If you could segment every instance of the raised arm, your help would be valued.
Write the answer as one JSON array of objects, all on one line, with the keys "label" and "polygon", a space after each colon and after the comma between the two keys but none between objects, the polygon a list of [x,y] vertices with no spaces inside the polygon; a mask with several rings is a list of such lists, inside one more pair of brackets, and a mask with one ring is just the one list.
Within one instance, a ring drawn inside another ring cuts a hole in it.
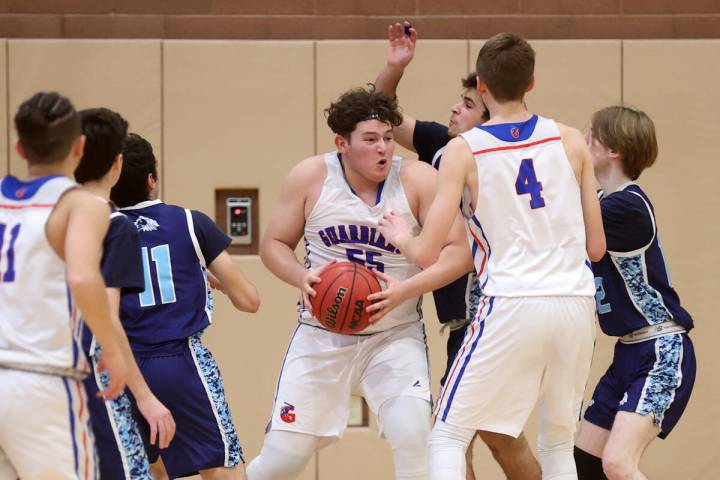
[{"label": "raised arm", "polygon": [[597,193],[597,181],[595,177],[591,154],[583,136],[579,130],[559,124],[562,141],[580,186],[581,199],[586,237],[586,250],[591,261],[599,261],[604,256],[606,249],[606,240],[603,227],[601,211]]},{"label": "raised arm", "polygon": [[420,266],[430,265],[437,260],[441,250],[446,243],[451,229],[455,220],[468,174],[473,161],[473,157],[468,145],[462,137],[457,137],[449,143],[444,153],[438,176],[437,192],[425,215],[421,205],[420,215],[424,220],[423,227],[419,235],[414,237],[407,229],[399,225],[397,216],[392,212],[385,214],[379,225],[380,232],[403,252],[405,256]]},{"label": "raised arm", "polygon": [[[388,26],[388,49],[386,66],[377,76],[375,82],[376,89],[392,98],[396,96],[396,90],[406,68],[414,57],[417,34],[416,30],[409,24],[406,20],[403,24],[397,23]],[[414,151],[413,136],[416,120],[408,115],[403,114],[403,123],[394,129],[394,136],[396,141],[405,148]],[[410,31],[409,36],[405,32],[406,28]]]}]

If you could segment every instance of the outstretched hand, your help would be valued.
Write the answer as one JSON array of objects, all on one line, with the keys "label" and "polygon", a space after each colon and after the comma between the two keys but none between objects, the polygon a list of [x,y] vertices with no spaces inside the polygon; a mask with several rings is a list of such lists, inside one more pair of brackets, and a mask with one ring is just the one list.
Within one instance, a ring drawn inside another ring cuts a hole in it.
[{"label": "outstretched hand", "polygon": [[387,314],[408,298],[402,282],[374,268],[370,270],[377,278],[386,284],[386,288],[379,292],[371,294],[367,298],[371,303],[365,310],[370,314],[369,323],[373,324],[380,320]]},{"label": "outstretched hand", "polygon": [[[407,20],[403,24],[399,23],[392,24],[388,28],[388,38],[389,42],[387,58],[387,64],[392,66],[405,67],[411,62],[414,56],[417,37],[417,32]],[[405,33],[407,28],[409,35]]]},{"label": "outstretched hand", "polygon": [[316,297],[316,291],[311,287],[316,283],[321,282],[320,276],[322,272],[337,262],[335,260],[331,260],[326,264],[316,269],[308,270],[302,279],[301,290],[302,297],[305,308],[312,314],[312,310],[311,297]]}]

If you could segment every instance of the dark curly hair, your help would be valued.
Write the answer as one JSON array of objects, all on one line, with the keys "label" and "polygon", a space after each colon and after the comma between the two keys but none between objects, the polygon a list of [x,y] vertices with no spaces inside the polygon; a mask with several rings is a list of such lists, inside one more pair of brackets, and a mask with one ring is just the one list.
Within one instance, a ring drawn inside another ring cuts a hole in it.
[{"label": "dark curly hair", "polygon": [[355,88],[344,93],[324,111],[327,117],[327,123],[333,132],[343,136],[349,140],[350,135],[358,123],[368,120],[375,119],[386,123],[394,127],[400,125],[403,119],[401,113],[398,109],[397,100],[389,97],[383,93],[375,90],[375,86],[369,83],[368,88]]}]

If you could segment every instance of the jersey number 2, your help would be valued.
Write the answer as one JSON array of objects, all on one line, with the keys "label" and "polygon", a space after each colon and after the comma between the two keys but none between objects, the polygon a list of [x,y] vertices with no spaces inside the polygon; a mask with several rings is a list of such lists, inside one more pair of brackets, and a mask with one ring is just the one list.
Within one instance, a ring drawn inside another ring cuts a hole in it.
[{"label": "jersey number 2", "polygon": [[10,231],[10,237],[6,251],[4,251],[4,242],[7,225],[0,223],[0,269],[4,264],[6,267],[5,272],[0,277],[0,283],[10,282],[14,282],[15,278],[15,261],[14,246],[20,231],[20,224],[17,224],[12,227]]},{"label": "jersey number 2", "polygon": [[156,305],[153,282],[150,266],[150,258],[155,263],[155,267],[161,303],[164,304],[176,302],[176,298],[173,279],[172,267],[170,257],[169,245],[165,244],[151,248],[148,253],[148,247],[142,247],[141,252],[143,265],[145,290],[139,294],[140,302],[140,307],[147,307]]},{"label": "jersey number 2", "polygon": [[545,202],[541,195],[541,191],[543,190],[542,183],[538,182],[535,171],[532,159],[522,159],[515,185],[517,195],[530,194],[530,205],[531,209],[535,209],[545,207]]}]

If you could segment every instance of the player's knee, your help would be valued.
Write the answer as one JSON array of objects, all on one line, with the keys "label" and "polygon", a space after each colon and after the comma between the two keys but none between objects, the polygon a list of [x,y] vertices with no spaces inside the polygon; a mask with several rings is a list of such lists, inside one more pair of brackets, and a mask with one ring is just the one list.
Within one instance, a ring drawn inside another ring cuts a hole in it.
[{"label": "player's knee", "polygon": [[272,430],[267,436],[259,456],[250,463],[247,468],[247,480],[288,480],[293,479],[300,475],[317,448],[318,442],[318,437],[297,433]]},{"label": "player's knee", "polygon": [[630,457],[621,453],[611,453],[603,456],[602,463],[603,471],[609,480],[619,480],[632,479],[637,471],[637,467]]},{"label": "player's knee", "polygon": [[447,424],[441,421],[437,421],[430,435],[429,444],[429,458],[430,478],[438,480],[465,478],[466,468],[466,460],[465,455],[469,444],[475,432],[473,430],[456,427]]},{"label": "player's knee", "polygon": [[424,453],[428,447],[428,439],[430,431],[430,407],[428,402],[419,398],[407,397],[400,397],[387,402],[381,410],[381,414],[383,433],[393,449],[408,449]]},{"label": "player's knee", "polygon": [[602,459],[591,454],[577,447],[574,447],[574,458],[576,466],[578,480],[608,480],[603,470]]}]

